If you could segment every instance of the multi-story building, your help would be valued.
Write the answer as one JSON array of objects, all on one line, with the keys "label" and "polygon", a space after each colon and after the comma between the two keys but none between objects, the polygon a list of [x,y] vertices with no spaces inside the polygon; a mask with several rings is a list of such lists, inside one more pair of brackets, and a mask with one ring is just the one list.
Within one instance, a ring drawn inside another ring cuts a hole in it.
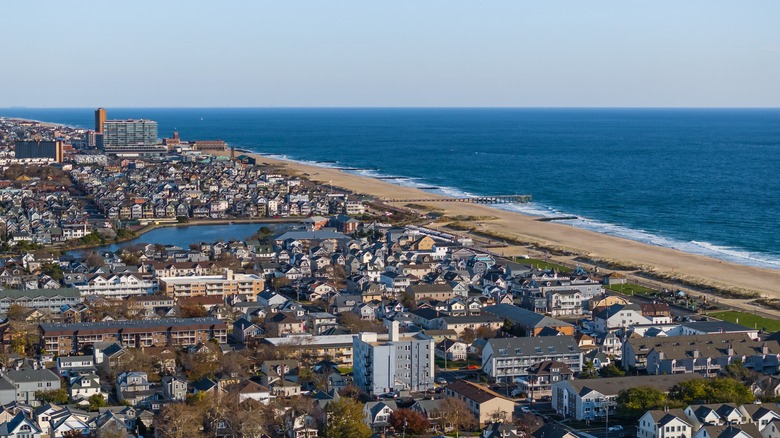
[{"label": "multi-story building", "polygon": [[26,404],[34,406],[39,406],[40,402],[34,394],[39,391],[47,391],[60,389],[61,385],[60,378],[54,373],[47,369],[22,369],[20,370],[12,369],[5,371],[0,381],[1,388],[3,381],[10,384],[15,390],[15,400],[10,400],[0,399],[3,404],[14,402]]},{"label": "multi-story building", "polygon": [[471,411],[479,421],[479,425],[483,426],[489,422],[498,421],[511,422],[515,406],[513,401],[483,386],[463,380],[459,380],[450,384],[445,387],[445,394],[450,397],[453,397],[464,401]]},{"label": "multi-story building", "polygon": [[225,323],[216,318],[173,318],[169,319],[120,321],[112,321],[88,323],[54,324],[39,324],[40,345],[50,354],[67,355],[80,351],[83,347],[99,342],[115,342],[124,347],[139,348],[157,346],[190,346],[213,339],[220,343],[226,343],[228,329]]},{"label": "multi-story building", "polygon": [[527,377],[529,373],[528,369],[534,365],[544,361],[557,361],[567,365],[572,372],[577,373],[582,370],[583,360],[583,353],[573,336],[543,336],[541,337],[507,338],[499,338],[489,339],[482,352],[482,369],[490,378],[497,382],[512,383],[517,377]]},{"label": "multi-story building", "polygon": [[226,297],[232,295],[244,294],[255,297],[263,291],[265,284],[263,277],[253,274],[236,274],[230,270],[226,270],[225,274],[220,276],[197,276],[175,277],[159,277],[159,289],[162,294],[176,298],[184,297],[215,296]]},{"label": "multi-story building", "polygon": [[424,391],[434,386],[434,342],[431,338],[426,339],[416,337],[400,340],[398,332],[399,324],[395,321],[388,323],[390,335],[388,341],[379,341],[376,333],[362,333],[354,337],[353,346],[354,382],[360,389],[374,395],[384,394],[397,391]]},{"label": "multi-story building", "polygon": [[547,309],[551,316],[555,317],[567,315],[581,315],[583,310],[583,304],[584,302],[582,293],[578,290],[574,289],[558,289],[554,290],[546,291],[547,305]]},{"label": "multi-story building", "polygon": [[702,376],[678,375],[664,375],[660,376],[637,376],[610,378],[575,380],[566,380],[552,384],[552,408],[560,415],[566,418],[574,418],[578,421],[599,419],[616,412],[618,394],[623,390],[640,386],[650,386],[663,392],[667,392],[675,385],[694,378],[698,378]]},{"label": "multi-story building", "polygon": [[95,295],[108,298],[126,298],[130,296],[154,294],[157,287],[155,282],[138,274],[126,273],[121,274],[96,274],[91,276],[85,284],[74,284],[75,288],[81,291],[82,295]]},{"label": "multi-story building", "polygon": [[556,331],[564,335],[571,336],[575,335],[575,328],[572,324],[513,305],[509,304],[498,304],[491,306],[483,307],[481,312],[497,316],[502,320],[507,320],[520,328],[525,332],[527,336],[538,336],[551,329]]},{"label": "multi-story building", "polygon": [[15,158],[20,159],[42,158],[49,159],[55,162],[61,163],[64,159],[64,146],[62,141],[17,141],[15,144]]},{"label": "multi-story building", "polygon": [[164,154],[167,150],[165,146],[157,144],[157,121],[143,120],[108,120],[103,123],[103,136],[102,140],[103,148],[107,154],[112,154],[120,156],[143,156]]},{"label": "multi-story building", "polygon": [[650,374],[700,374],[712,377],[717,376],[728,365],[738,362],[743,364],[746,368],[770,375],[776,375],[780,370],[780,346],[777,341],[755,341],[749,338],[746,333],[734,334],[700,336],[682,336],[674,338],[659,338],[671,342],[658,342],[647,354],[646,371]]},{"label": "multi-story building", "polygon": [[82,301],[82,292],[75,288],[61,288],[57,289],[44,289],[16,290],[14,289],[4,290],[0,299],[0,313],[7,313],[10,307],[15,304],[30,308],[45,310],[57,313],[61,311],[62,306],[74,306],[78,304]]},{"label": "multi-story building", "polygon": [[103,133],[103,126],[106,121],[107,113],[105,109],[101,107],[95,111],[95,129],[94,127],[96,133]]},{"label": "multi-story building", "polygon": [[263,342],[271,345],[276,348],[285,348],[293,350],[293,357],[298,357],[294,355],[307,354],[320,360],[323,360],[327,358],[340,366],[349,367],[353,367],[353,339],[356,335],[323,335],[313,336],[309,334],[296,334],[282,337],[268,337],[263,339]]}]

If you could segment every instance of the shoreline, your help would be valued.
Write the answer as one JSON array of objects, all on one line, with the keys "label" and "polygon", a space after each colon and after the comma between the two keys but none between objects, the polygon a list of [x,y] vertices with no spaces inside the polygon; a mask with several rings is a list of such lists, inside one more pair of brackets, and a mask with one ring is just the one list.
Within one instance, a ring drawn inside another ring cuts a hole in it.
[{"label": "shoreline", "polygon": [[[475,232],[514,242],[502,252],[506,256],[522,256],[529,252],[561,254],[576,262],[582,260],[583,264],[605,264],[623,272],[637,271],[641,274],[655,276],[659,282],[695,284],[702,288],[720,289],[734,293],[753,294],[771,298],[780,298],[780,270],[750,266],[604,234],[553,221],[539,221],[537,217],[480,204],[427,201],[414,203],[439,211],[460,227],[460,232]],[[284,168],[315,183],[342,187],[355,193],[373,196],[380,202],[384,199],[444,199],[449,197],[416,188],[393,184],[381,179],[348,173],[339,169],[324,167],[273,157],[241,148],[243,153],[256,159],[258,164],[267,164]],[[447,222],[440,221],[425,226],[435,229],[446,227]],[[389,203],[395,207],[410,208],[402,203]],[[210,153],[214,155],[229,155],[229,151]],[[474,220],[454,218],[480,218]]]}]

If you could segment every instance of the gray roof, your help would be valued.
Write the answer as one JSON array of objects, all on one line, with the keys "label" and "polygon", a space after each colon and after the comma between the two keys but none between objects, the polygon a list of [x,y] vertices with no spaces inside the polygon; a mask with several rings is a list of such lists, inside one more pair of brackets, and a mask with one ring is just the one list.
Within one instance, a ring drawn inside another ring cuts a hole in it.
[{"label": "gray roof", "polygon": [[50,324],[46,323],[39,325],[45,331],[70,330],[113,329],[132,328],[153,328],[163,326],[169,326],[173,327],[195,325],[223,325],[224,323],[217,318],[211,317],[204,317],[200,318],[172,318],[166,319],[144,320],[111,321],[97,322],[67,323]]},{"label": "gray roof", "polygon": [[744,332],[754,330],[745,326],[725,321],[693,321],[695,322],[683,323],[682,326],[694,330],[710,333]]},{"label": "gray roof", "polygon": [[29,382],[52,381],[60,381],[59,377],[54,373],[47,369],[24,369],[22,370],[9,370],[5,373],[7,378],[12,382]]},{"label": "gray roof", "polygon": [[482,311],[495,315],[503,319],[507,319],[525,328],[558,327],[572,327],[572,324],[542,315],[536,313],[532,311],[509,304],[500,304],[496,305],[483,307]]},{"label": "gray roof", "polygon": [[684,381],[702,378],[700,374],[674,374],[670,375],[654,375],[622,377],[578,380],[566,380],[567,384],[569,384],[582,396],[594,391],[598,392],[606,396],[610,396],[617,395],[620,391],[639,386],[650,386],[654,388],[665,392],[675,385]]},{"label": "gray roof", "polygon": [[[523,356],[546,355],[551,353],[560,354],[582,353],[574,337],[570,336],[550,336],[548,337],[497,338],[489,339],[487,342],[491,347],[496,357],[500,357],[499,350],[506,349],[509,356]],[[537,350],[538,347],[541,351]]]},{"label": "gray roof", "polygon": [[46,299],[56,297],[81,298],[81,290],[74,288],[59,288],[57,289],[40,289],[18,290],[15,289],[3,290],[3,296],[1,299],[8,298],[12,299],[27,298],[33,299],[38,298],[42,298]]}]

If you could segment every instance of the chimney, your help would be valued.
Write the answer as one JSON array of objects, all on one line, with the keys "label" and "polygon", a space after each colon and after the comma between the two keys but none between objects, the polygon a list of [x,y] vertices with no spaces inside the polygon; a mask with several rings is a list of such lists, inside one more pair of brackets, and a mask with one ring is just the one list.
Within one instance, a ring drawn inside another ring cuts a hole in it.
[{"label": "chimney", "polygon": [[733,344],[731,343],[729,343],[728,350],[728,356],[733,356],[734,354]]},{"label": "chimney", "polygon": [[765,355],[769,354],[769,352],[768,345],[765,343],[763,343],[761,349],[762,350],[762,354]]}]

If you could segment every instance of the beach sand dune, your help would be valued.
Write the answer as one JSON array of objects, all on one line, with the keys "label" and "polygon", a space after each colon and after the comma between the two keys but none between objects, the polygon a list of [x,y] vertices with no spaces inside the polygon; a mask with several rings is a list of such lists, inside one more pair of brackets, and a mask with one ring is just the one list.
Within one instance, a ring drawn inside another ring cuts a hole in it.
[{"label": "beach sand dune", "polygon": [[[780,298],[780,270],[774,270],[747,266],[601,234],[560,223],[536,221],[533,217],[476,204],[445,202],[427,202],[419,203],[441,210],[446,216],[489,216],[494,219],[473,221],[464,224],[476,227],[480,230],[548,248],[559,248],[575,254],[597,260],[618,261],[624,265],[639,267],[644,271],[657,275],[682,279],[722,289],[755,292],[767,297]],[[388,199],[445,198],[421,190],[391,184],[382,180],[349,174],[336,169],[316,167],[288,161],[278,160],[256,154],[247,154],[254,156],[259,164],[266,163],[286,167],[290,171],[301,175],[308,174],[307,178],[316,182]],[[527,253],[526,248],[514,246],[505,250],[504,255],[521,255]],[[511,254],[512,249],[519,254]]]}]

